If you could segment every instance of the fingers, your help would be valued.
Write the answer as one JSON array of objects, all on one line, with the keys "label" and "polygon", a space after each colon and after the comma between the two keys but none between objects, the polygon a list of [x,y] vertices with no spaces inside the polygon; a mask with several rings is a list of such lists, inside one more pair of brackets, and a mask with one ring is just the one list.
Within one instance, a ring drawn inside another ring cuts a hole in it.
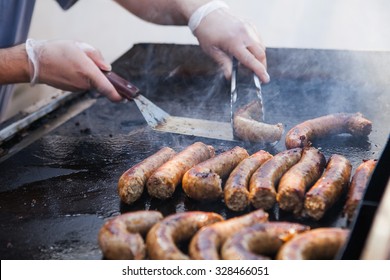
[{"label": "fingers", "polygon": [[260,79],[262,82],[267,83],[270,81],[270,77],[266,69],[266,65],[267,65],[266,61],[265,52],[263,52],[259,51],[256,47],[247,47],[241,46],[243,47],[238,48],[233,54],[240,62],[248,68],[252,70]]},{"label": "fingers", "polygon": [[110,101],[115,102],[119,102],[123,100],[123,99],[118,93],[115,89],[114,87],[104,75],[98,68],[94,68],[98,71],[95,72],[90,76],[94,78],[89,82],[91,82],[91,86],[97,90],[100,93],[107,97]]},{"label": "fingers", "polygon": [[262,82],[267,83],[271,80],[267,72],[267,64],[265,48],[257,29],[253,24],[237,17],[225,9],[220,9],[215,11],[211,14],[204,18],[194,33],[203,49],[216,61],[222,65],[226,77],[230,79],[232,68],[231,56],[234,56],[245,66],[252,70],[258,76]]},{"label": "fingers", "polygon": [[86,43],[80,42],[76,42],[77,46],[81,49],[98,68],[92,66],[92,71],[90,74],[90,80],[91,86],[97,90],[100,93],[107,97],[110,101],[117,102],[122,101],[123,98],[120,96],[113,86],[100,70],[100,69],[106,71],[111,71],[111,65],[106,62],[103,57],[100,51]]},{"label": "fingers", "polygon": [[238,41],[239,44],[234,47],[234,54],[239,61],[247,67],[253,70],[263,83],[267,83],[271,80],[267,71],[266,49],[257,30],[256,26],[251,23],[246,22],[246,32],[241,34],[241,41],[242,42]]}]

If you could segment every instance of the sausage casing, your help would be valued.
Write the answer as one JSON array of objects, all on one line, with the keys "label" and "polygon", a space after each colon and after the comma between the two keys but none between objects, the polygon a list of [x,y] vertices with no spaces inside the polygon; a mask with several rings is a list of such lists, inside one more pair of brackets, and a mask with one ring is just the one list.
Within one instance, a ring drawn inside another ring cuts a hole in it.
[{"label": "sausage casing", "polygon": [[330,259],[334,259],[340,249],[346,241],[349,234],[349,230],[338,228],[318,228],[297,235],[283,245],[277,255],[277,259],[282,260],[311,260]]},{"label": "sausage casing", "polygon": [[195,143],[185,148],[184,150],[177,154],[157,169],[149,178],[147,182],[147,189],[149,194],[154,197],[161,199],[166,199],[172,196],[177,186],[181,181],[185,172],[195,165],[212,157],[213,157],[215,152],[213,147],[200,142],[195,142]]},{"label": "sausage casing", "polygon": [[249,196],[251,204],[256,208],[268,209],[272,208],[276,201],[276,186],[283,174],[300,160],[303,149],[297,148],[293,149],[284,151],[277,154],[273,157],[268,160],[255,171],[252,176],[250,180],[249,189],[250,193]]},{"label": "sausage casing", "polygon": [[270,256],[274,256],[283,244],[299,233],[309,230],[309,227],[301,224],[285,222],[267,222],[265,223],[257,224],[242,229],[226,240],[221,249],[221,255],[224,260],[257,260],[270,259]]},{"label": "sausage casing", "polygon": [[325,213],[341,196],[343,192],[347,189],[350,179],[352,166],[349,160],[340,155],[335,154],[330,157],[323,175],[321,177],[310,189],[306,194],[304,205],[304,212],[310,217],[316,220],[321,219]]},{"label": "sausage casing", "polygon": [[351,221],[360,202],[363,198],[364,192],[367,187],[372,174],[376,166],[377,160],[366,160],[359,165],[356,170],[352,178],[347,195],[347,199],[342,213],[346,216],[349,221]]},{"label": "sausage casing", "polygon": [[182,181],[182,187],[187,196],[196,200],[215,200],[222,197],[223,193],[222,186],[222,180],[227,178],[232,170],[243,160],[249,156],[246,150],[243,148],[237,146],[232,149],[222,153],[216,156],[198,164],[186,172]]},{"label": "sausage casing", "polygon": [[221,258],[219,252],[222,245],[226,239],[244,227],[264,222],[268,220],[268,214],[261,209],[259,209],[248,214],[223,221],[203,228],[196,233],[192,239],[189,248],[189,252],[192,259],[207,260],[217,260]]},{"label": "sausage casing", "polygon": [[361,137],[367,136],[371,133],[372,127],[372,122],[363,117],[362,113],[356,113],[352,114],[348,113],[338,113],[319,117],[309,120],[297,125],[289,130],[286,135],[285,144],[287,149],[310,146],[312,141],[317,138],[321,138],[330,135],[335,135],[343,133],[348,133],[354,136]]},{"label": "sausage casing", "polygon": [[161,221],[153,226],[151,230],[148,232],[146,240],[148,251],[150,259],[161,260],[187,260],[190,258],[178,248],[178,243],[190,240],[192,237],[200,228],[223,220],[223,217],[216,213],[195,211],[173,214],[165,218]]},{"label": "sausage casing", "polygon": [[240,162],[233,171],[232,171],[227,180],[224,187],[224,199],[227,207],[234,211],[241,211],[245,209],[250,204],[249,199],[249,181],[253,173],[266,161],[272,157],[272,155],[265,151],[261,150]]},{"label": "sausage casing", "polygon": [[121,199],[124,203],[130,204],[134,202],[139,199],[142,194],[144,190],[145,185],[148,179],[156,169],[173,157],[176,153],[174,150],[168,147],[164,147],[154,154],[145,159],[139,163],[135,165],[122,174],[119,180],[118,185],[118,192]]},{"label": "sausage casing", "polygon": [[317,149],[313,147],[304,148],[300,161],[285,173],[280,180],[278,187],[277,199],[280,208],[286,211],[291,211],[296,215],[301,214],[304,204],[304,198],[306,190],[314,184],[321,176],[325,166],[326,160],[323,154]]},{"label": "sausage casing", "polygon": [[233,128],[234,136],[242,140],[251,142],[266,143],[272,143],[276,142],[280,140],[284,130],[282,123],[274,124],[268,124],[260,121],[262,113],[262,109],[258,102],[252,102],[240,108],[234,113],[233,118]]},{"label": "sausage casing", "polygon": [[105,258],[110,259],[135,259],[137,260],[144,259],[146,254],[146,248],[143,237],[149,231],[151,227],[163,218],[162,214],[157,211],[138,211],[126,213],[111,219],[104,224],[100,230],[98,236],[98,242]]}]

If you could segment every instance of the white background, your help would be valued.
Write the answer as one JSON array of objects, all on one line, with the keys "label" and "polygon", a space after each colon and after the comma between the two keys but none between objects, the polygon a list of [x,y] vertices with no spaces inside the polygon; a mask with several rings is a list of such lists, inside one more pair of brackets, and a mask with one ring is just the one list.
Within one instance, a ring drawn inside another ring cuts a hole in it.
[{"label": "white background", "polygon": [[[384,0],[225,0],[234,12],[252,21],[258,28],[267,47],[311,48],[330,49],[366,50],[390,51],[390,1]],[[197,42],[190,32],[187,27],[174,27],[160,26],[148,23],[137,18],[111,0],[79,0],[69,11],[63,11],[54,0],[38,0],[32,22],[30,37],[41,39],[74,39],[87,42],[101,50],[107,61],[112,62],[125,52],[131,48],[133,44],[142,42],[163,43],[196,44]],[[26,86],[18,88],[12,103],[8,111],[9,116],[40,99],[54,92],[54,89],[42,86],[38,86],[32,89]]]}]

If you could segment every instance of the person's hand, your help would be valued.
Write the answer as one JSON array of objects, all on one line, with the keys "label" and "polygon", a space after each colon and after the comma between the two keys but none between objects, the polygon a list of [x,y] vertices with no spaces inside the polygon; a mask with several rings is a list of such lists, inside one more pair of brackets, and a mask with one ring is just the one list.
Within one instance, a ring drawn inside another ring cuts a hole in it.
[{"label": "person's hand", "polygon": [[93,47],[85,43],[67,40],[39,41],[28,39],[26,43],[26,48],[31,66],[30,70],[31,84],[44,83],[63,90],[76,91],[93,89],[104,95],[112,101],[121,101],[122,98],[101,71],[111,71],[111,65],[105,62],[100,52]]},{"label": "person's hand", "polygon": [[232,70],[232,56],[234,56],[244,65],[250,69],[260,78],[262,82],[267,83],[270,79],[266,69],[267,65],[266,58],[265,47],[255,26],[235,16],[227,8],[223,8],[213,11],[202,19],[199,25],[193,33],[197,38],[202,49],[218,63],[222,66],[226,78],[230,78]]}]

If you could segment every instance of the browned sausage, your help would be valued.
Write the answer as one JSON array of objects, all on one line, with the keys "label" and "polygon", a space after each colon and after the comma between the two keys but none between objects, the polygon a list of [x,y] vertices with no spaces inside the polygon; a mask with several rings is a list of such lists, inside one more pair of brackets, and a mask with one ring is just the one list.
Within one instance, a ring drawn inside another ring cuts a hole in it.
[{"label": "browned sausage", "polygon": [[352,114],[346,113],[337,113],[308,120],[294,127],[287,132],[285,142],[287,149],[310,146],[312,141],[317,138],[322,138],[331,135],[335,135],[343,133],[348,133],[354,136],[362,137],[363,136],[367,136],[371,133],[372,127],[372,122],[363,117],[362,113],[356,113]]},{"label": "browned sausage", "polygon": [[276,186],[284,173],[295,164],[299,161],[301,157],[302,149],[298,148],[278,153],[272,158],[268,160],[259,168],[255,171],[250,180],[249,190],[251,191],[249,196],[251,204],[256,208],[268,209],[272,208],[276,201]]},{"label": "browned sausage", "polygon": [[245,209],[250,204],[249,199],[249,181],[253,173],[266,161],[272,157],[272,155],[265,151],[261,150],[240,162],[237,166],[231,173],[228,178],[224,187],[224,199],[226,204],[228,208],[234,211],[241,211]]},{"label": "browned sausage", "polygon": [[222,186],[222,180],[226,179],[230,173],[241,161],[249,156],[246,150],[243,148],[237,146],[232,149],[222,153],[216,156],[198,164],[186,172],[182,181],[182,187],[187,196],[196,200],[215,200],[222,197],[223,193]]},{"label": "browned sausage", "polygon": [[244,118],[252,119],[258,121],[260,121],[263,116],[263,110],[261,104],[256,100],[255,100],[239,108],[234,112],[234,116],[240,116]]},{"label": "browned sausage", "polygon": [[259,103],[252,102],[239,109],[234,113],[233,120],[233,132],[236,137],[245,141],[264,143],[272,143],[276,142],[280,140],[283,133],[283,126],[281,123],[275,124],[268,124],[260,121],[260,117],[257,113],[262,111],[257,107]]},{"label": "browned sausage", "polygon": [[229,219],[228,220],[216,223],[210,226],[205,227],[198,231],[192,239],[189,248],[189,252],[192,259],[209,260],[217,260],[221,258],[219,252],[221,247],[226,239],[241,229],[245,227],[264,222],[268,220],[268,214],[261,209],[255,211],[245,215]]},{"label": "browned sausage", "polygon": [[272,143],[276,142],[280,140],[284,130],[282,123],[274,124],[269,124],[262,122],[257,121],[239,116],[235,116],[234,119],[234,135],[238,138],[245,141],[261,143]]},{"label": "browned sausage", "polygon": [[349,231],[345,229],[335,228],[317,228],[297,235],[283,245],[277,255],[277,259],[282,260],[309,260],[330,259],[334,259],[339,250],[346,241],[349,234]]},{"label": "browned sausage", "polygon": [[138,211],[134,212],[130,212],[113,218],[106,222],[100,230],[98,236],[98,242],[105,258],[110,259],[133,259],[137,260],[144,259],[146,254],[146,247],[143,238],[152,226],[162,219],[163,217],[161,213],[157,211]]},{"label": "browned sausage", "polygon": [[200,142],[197,142],[189,146],[158,168],[149,178],[147,182],[147,189],[149,194],[154,197],[161,199],[166,199],[172,196],[177,186],[181,181],[185,172],[195,165],[214,156],[214,148],[205,144]]},{"label": "browned sausage", "polygon": [[306,190],[314,184],[319,179],[323,172],[326,162],[324,155],[317,149],[313,147],[303,149],[302,157],[299,162],[288,170],[281,178],[278,187],[277,199],[280,208],[286,211],[291,211],[296,215],[300,215],[304,205],[304,198]]},{"label": "browned sausage", "polygon": [[121,199],[124,203],[130,204],[134,202],[139,199],[143,192],[146,182],[155,170],[167,161],[173,157],[176,153],[174,150],[168,147],[164,147],[156,153],[150,156],[139,163],[135,165],[122,174],[119,180],[118,185],[118,192]]},{"label": "browned sausage", "polygon": [[203,227],[223,220],[223,217],[216,213],[196,211],[189,212],[179,213],[168,216],[158,223],[148,232],[146,240],[149,256],[151,259],[160,260],[186,260],[190,258],[185,254],[177,247],[180,242],[189,241],[198,230]]},{"label": "browned sausage", "polygon": [[334,154],[329,159],[325,172],[321,177],[310,189],[306,194],[304,205],[304,212],[310,217],[316,220],[321,219],[325,213],[341,196],[348,186],[351,173],[352,166],[349,160],[340,155]]},{"label": "browned sausage", "polygon": [[350,222],[354,216],[356,209],[363,197],[365,190],[368,185],[369,181],[374,170],[377,162],[377,160],[368,160],[361,163],[357,168],[352,178],[350,186],[347,195],[347,200],[343,212],[347,217]]},{"label": "browned sausage", "polygon": [[284,222],[268,222],[266,223],[258,224],[248,227],[242,229],[225,241],[221,250],[221,255],[224,260],[259,260],[270,259],[270,256],[274,256],[285,242],[289,240],[297,234],[311,229],[309,227],[301,224]]}]

